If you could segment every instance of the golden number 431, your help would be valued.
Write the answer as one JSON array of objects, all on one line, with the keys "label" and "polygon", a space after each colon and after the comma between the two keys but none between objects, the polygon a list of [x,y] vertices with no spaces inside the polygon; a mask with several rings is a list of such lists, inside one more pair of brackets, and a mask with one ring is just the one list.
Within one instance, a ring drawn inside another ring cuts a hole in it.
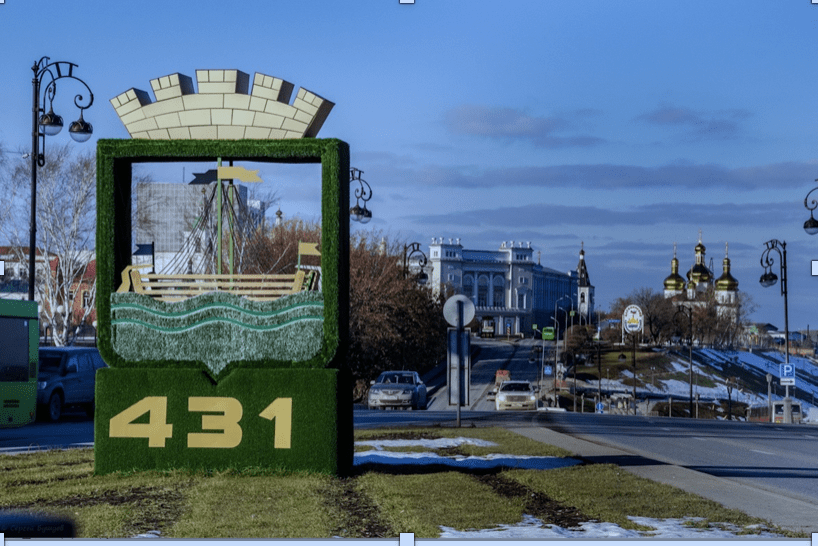
[{"label": "golden number 431", "polygon": [[[239,423],[243,415],[243,407],[237,399],[229,397],[188,397],[188,412],[207,412],[202,417],[202,431],[215,431],[187,433],[187,445],[191,448],[233,448],[239,445],[242,439],[242,430]],[[147,438],[149,447],[165,447],[166,440],[172,437],[173,425],[167,422],[167,396],[150,396],[141,399],[113,417],[109,420],[109,437],[122,438]],[[291,445],[292,413],[292,398],[277,398],[258,415],[275,423],[274,448],[289,449]],[[147,412],[149,423],[133,423]]]}]

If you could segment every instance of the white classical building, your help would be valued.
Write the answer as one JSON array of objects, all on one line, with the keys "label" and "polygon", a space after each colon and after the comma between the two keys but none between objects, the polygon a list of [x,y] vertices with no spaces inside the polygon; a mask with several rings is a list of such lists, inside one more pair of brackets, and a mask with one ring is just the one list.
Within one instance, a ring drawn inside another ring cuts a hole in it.
[{"label": "white classical building", "polygon": [[568,324],[590,323],[594,310],[594,288],[590,283],[584,258],[584,249],[580,249],[579,262],[576,270],[564,272],[542,266],[539,259],[534,263],[531,242],[503,242],[498,250],[465,250],[458,239],[444,242],[443,238],[433,238],[428,252],[431,266],[431,286],[440,292],[448,287],[471,298],[476,307],[476,317],[480,320],[495,322],[497,333],[531,334],[533,324],[541,327],[554,325],[555,309],[560,319],[559,331],[564,329],[564,317],[574,313]]}]

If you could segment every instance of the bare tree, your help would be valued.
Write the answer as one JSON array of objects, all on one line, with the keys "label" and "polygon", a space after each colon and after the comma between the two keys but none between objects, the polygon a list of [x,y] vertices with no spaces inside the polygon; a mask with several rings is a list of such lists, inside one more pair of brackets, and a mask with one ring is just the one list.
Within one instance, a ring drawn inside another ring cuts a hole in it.
[{"label": "bare tree", "polygon": [[[95,308],[96,280],[88,269],[94,258],[96,167],[95,154],[89,152],[73,155],[69,145],[51,147],[45,166],[38,169],[37,188],[37,250],[43,258],[35,280],[35,298],[41,302],[40,320],[51,325],[55,345],[61,346],[69,342],[76,328],[87,320]],[[30,163],[22,159],[10,166],[10,175],[1,182],[4,195],[8,196],[8,212],[17,218],[27,218],[30,213]],[[11,243],[20,262],[28,262],[28,257],[23,243],[28,234],[27,226],[1,225],[4,235]]]}]

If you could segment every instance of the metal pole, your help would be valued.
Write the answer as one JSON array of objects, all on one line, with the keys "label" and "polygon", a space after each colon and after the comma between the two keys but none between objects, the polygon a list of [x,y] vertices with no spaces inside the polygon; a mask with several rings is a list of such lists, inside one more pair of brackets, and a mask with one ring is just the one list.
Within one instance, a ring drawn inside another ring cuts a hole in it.
[{"label": "metal pole", "polygon": [[[218,235],[217,248],[217,274],[222,274],[222,180],[217,176],[217,190],[218,194],[217,199],[217,207],[218,211],[217,222],[217,231]],[[217,160],[217,166],[220,167],[222,162],[220,156]]]},{"label": "metal pole", "polygon": [[636,336],[632,334],[633,341],[632,358],[633,373],[634,377],[633,382],[633,387],[632,391],[633,393],[634,415],[636,415],[636,362],[635,358],[636,344]]},{"label": "metal pole", "polygon": [[[781,264],[781,287],[784,298],[785,316],[785,365],[789,366],[789,338],[788,315],[788,301],[787,278],[786,249],[786,242],[781,242],[783,252]],[[792,401],[789,395],[789,385],[786,386],[784,405],[784,423],[792,423]]]},{"label": "metal pole", "polygon": [[692,419],[693,416],[693,379],[692,356],[692,350],[693,336],[692,327],[692,310],[688,308],[689,324],[690,329],[689,348],[689,386],[690,388],[689,413]]},{"label": "metal pole", "polygon": [[29,301],[34,301],[35,281],[35,263],[36,257],[35,253],[36,241],[36,196],[37,174],[39,151],[39,130],[38,126],[39,110],[39,92],[38,63],[35,63],[32,69],[34,73],[34,77],[32,81],[33,92],[32,121],[32,141],[31,164],[31,202],[30,225],[29,268],[29,278],[28,297]]},{"label": "metal pole", "polygon": [[459,429],[461,425],[461,402],[463,394],[462,387],[463,387],[461,379],[462,375],[463,353],[462,338],[462,334],[464,330],[464,306],[462,300],[457,300],[457,330],[456,334],[457,338],[457,368],[456,379],[458,390],[458,395],[456,403],[456,425]]}]

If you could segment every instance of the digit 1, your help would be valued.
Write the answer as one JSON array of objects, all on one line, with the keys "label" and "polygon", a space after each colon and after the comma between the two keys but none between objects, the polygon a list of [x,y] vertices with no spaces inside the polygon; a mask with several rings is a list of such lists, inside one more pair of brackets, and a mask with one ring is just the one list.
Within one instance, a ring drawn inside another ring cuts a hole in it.
[{"label": "digit 1", "polygon": [[258,415],[261,417],[270,420],[275,420],[274,448],[289,449],[291,445],[292,411],[292,398],[279,398],[275,400]]}]

